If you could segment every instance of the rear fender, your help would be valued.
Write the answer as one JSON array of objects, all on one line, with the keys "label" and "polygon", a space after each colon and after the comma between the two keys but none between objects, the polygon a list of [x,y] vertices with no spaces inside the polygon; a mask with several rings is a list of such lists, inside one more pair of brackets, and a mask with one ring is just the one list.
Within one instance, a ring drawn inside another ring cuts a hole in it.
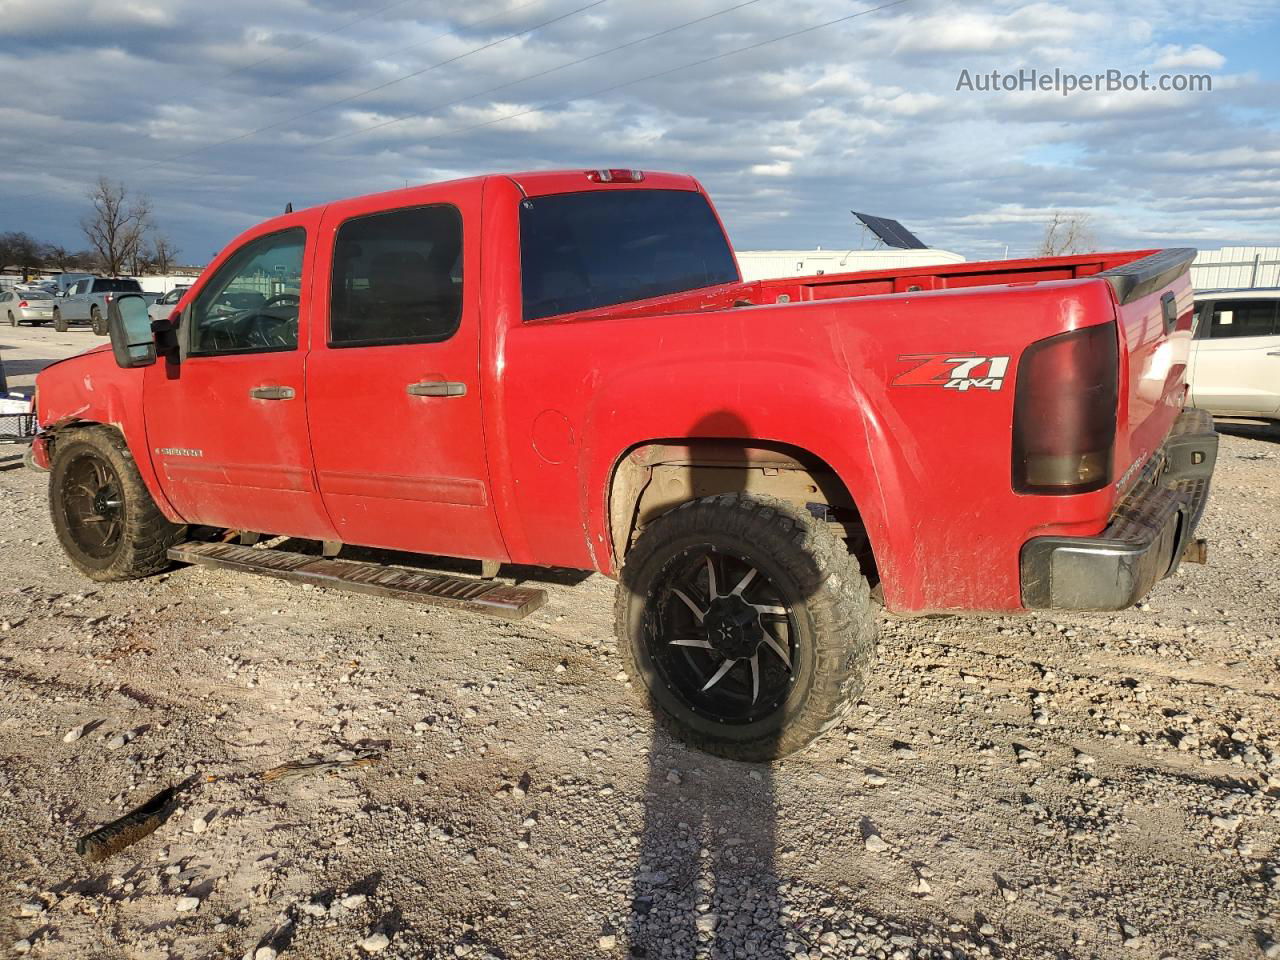
[{"label": "rear fender", "polygon": [[[647,364],[618,373],[594,386],[582,433],[593,440],[581,449],[582,508],[589,545],[599,570],[616,575],[627,547],[623,524],[611,524],[610,495],[618,472],[631,452],[650,444],[675,444],[718,439],[740,442],[744,450],[764,445],[785,446],[828,466],[851,497],[865,529],[890,606],[901,586],[899,531],[907,530],[904,490],[908,474],[896,457],[911,450],[900,434],[891,444],[893,411],[866,392],[858,381],[833,377],[830,363],[817,367],[807,358],[774,357],[768,360],[748,359],[718,367],[715,378],[708,378],[700,361]],[[737,382],[745,388],[726,391],[725,384]],[[839,423],[838,433],[828,427]]]}]

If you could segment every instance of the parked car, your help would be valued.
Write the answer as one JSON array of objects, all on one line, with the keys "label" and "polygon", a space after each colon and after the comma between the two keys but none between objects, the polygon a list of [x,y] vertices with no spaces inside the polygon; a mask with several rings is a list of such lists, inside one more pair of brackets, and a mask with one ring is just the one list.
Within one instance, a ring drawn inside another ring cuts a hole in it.
[{"label": "parked car", "polygon": [[148,309],[149,316],[154,321],[167,319],[173,309],[185,293],[190,289],[190,285],[180,285],[169,291],[156,300]]},{"label": "parked car", "polygon": [[[206,270],[170,321],[153,330],[142,299],[124,294],[112,306],[112,344],[54,364],[39,374],[37,463],[51,467],[51,513],[60,543],[76,568],[95,580],[131,579],[164,569],[192,531],[212,528],[322,540],[327,556],[346,544],[474,559],[594,570],[617,578],[616,621],[620,654],[637,693],[692,744],[726,756],[763,761],[803,747],[840,720],[872,671],[876,617],[870,586],[896,614],[1125,608],[1205,546],[1194,537],[1216,458],[1217,439],[1206,413],[1183,410],[1193,319],[1192,250],[1139,251],[742,282],[727,236],[701,185],[688,176],[613,169],[490,176],[384,193],[286,214],[243,233]],[[234,560],[284,577],[315,558],[232,546],[249,556]],[[342,576],[372,591],[439,578],[382,570]],[[461,603],[480,581],[447,596]]]},{"label": "parked car", "polygon": [[1197,323],[1190,361],[1191,405],[1219,416],[1280,420],[1280,289],[1241,289],[1197,292]]},{"label": "parked car", "polygon": [[51,280],[42,280],[40,281],[34,281],[24,284],[18,284],[13,288],[19,292],[25,292],[36,291],[48,293],[52,296],[58,292],[57,284]]},{"label": "parked car", "polygon": [[77,281],[62,295],[56,298],[53,314],[54,328],[60,332],[66,332],[70,323],[88,322],[95,334],[103,336],[107,335],[106,316],[107,307],[115,296],[124,293],[142,294],[140,283],[136,279],[118,278],[86,277]]},{"label": "parked car", "polygon": [[54,299],[51,294],[43,290],[29,288],[25,290],[16,290],[0,292],[0,316],[12,326],[16,326],[20,323],[27,323],[34,326],[47,323],[52,319]]}]

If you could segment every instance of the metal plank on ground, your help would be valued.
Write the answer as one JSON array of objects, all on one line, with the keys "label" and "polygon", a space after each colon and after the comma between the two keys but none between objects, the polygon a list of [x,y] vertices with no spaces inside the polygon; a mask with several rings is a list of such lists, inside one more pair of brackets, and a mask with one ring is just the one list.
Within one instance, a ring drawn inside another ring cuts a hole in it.
[{"label": "metal plank on ground", "polygon": [[522,619],[545,603],[546,593],[543,589],[514,586],[467,578],[410,570],[405,568],[319,557],[271,549],[249,547],[226,543],[186,542],[168,549],[169,558],[179,562],[252,573],[339,590],[362,593],[463,610],[509,620]]}]

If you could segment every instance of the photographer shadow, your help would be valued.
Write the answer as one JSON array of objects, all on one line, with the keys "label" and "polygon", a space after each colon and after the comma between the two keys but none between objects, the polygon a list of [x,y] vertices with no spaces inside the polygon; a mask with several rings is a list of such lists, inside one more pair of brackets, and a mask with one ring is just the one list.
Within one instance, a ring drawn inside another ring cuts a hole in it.
[{"label": "photographer shadow", "polygon": [[[651,959],[782,957],[786,935],[778,870],[777,805],[771,764],[739,762],[700,752],[676,739],[658,721],[648,749],[643,828],[632,886],[627,935],[630,957]],[[695,496],[750,492],[753,476],[742,438],[753,436],[745,421],[734,413],[722,411],[699,420],[688,436],[716,441],[717,455],[724,463],[694,486]],[[733,580],[713,589],[705,573],[700,577],[696,602],[705,605],[713,594],[723,595],[742,579],[742,569],[721,568],[720,580]],[[703,672],[716,676],[718,654],[695,648],[687,657],[700,685]],[[720,682],[751,691],[752,677],[745,657]],[[657,677],[632,679],[646,691],[657,718],[663,715],[651,686]],[[761,753],[775,757],[778,751],[765,742]],[[632,590],[641,595],[649,588],[636,582]],[[646,615],[646,630],[654,624]]]}]

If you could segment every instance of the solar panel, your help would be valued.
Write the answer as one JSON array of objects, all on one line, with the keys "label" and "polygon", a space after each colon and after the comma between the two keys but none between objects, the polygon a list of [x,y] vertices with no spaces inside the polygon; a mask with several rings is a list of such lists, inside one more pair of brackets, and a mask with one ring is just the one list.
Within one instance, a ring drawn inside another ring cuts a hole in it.
[{"label": "solar panel", "polygon": [[882,242],[887,246],[900,249],[927,249],[926,245],[896,220],[880,217],[855,211],[851,211],[861,222],[868,229]]}]

